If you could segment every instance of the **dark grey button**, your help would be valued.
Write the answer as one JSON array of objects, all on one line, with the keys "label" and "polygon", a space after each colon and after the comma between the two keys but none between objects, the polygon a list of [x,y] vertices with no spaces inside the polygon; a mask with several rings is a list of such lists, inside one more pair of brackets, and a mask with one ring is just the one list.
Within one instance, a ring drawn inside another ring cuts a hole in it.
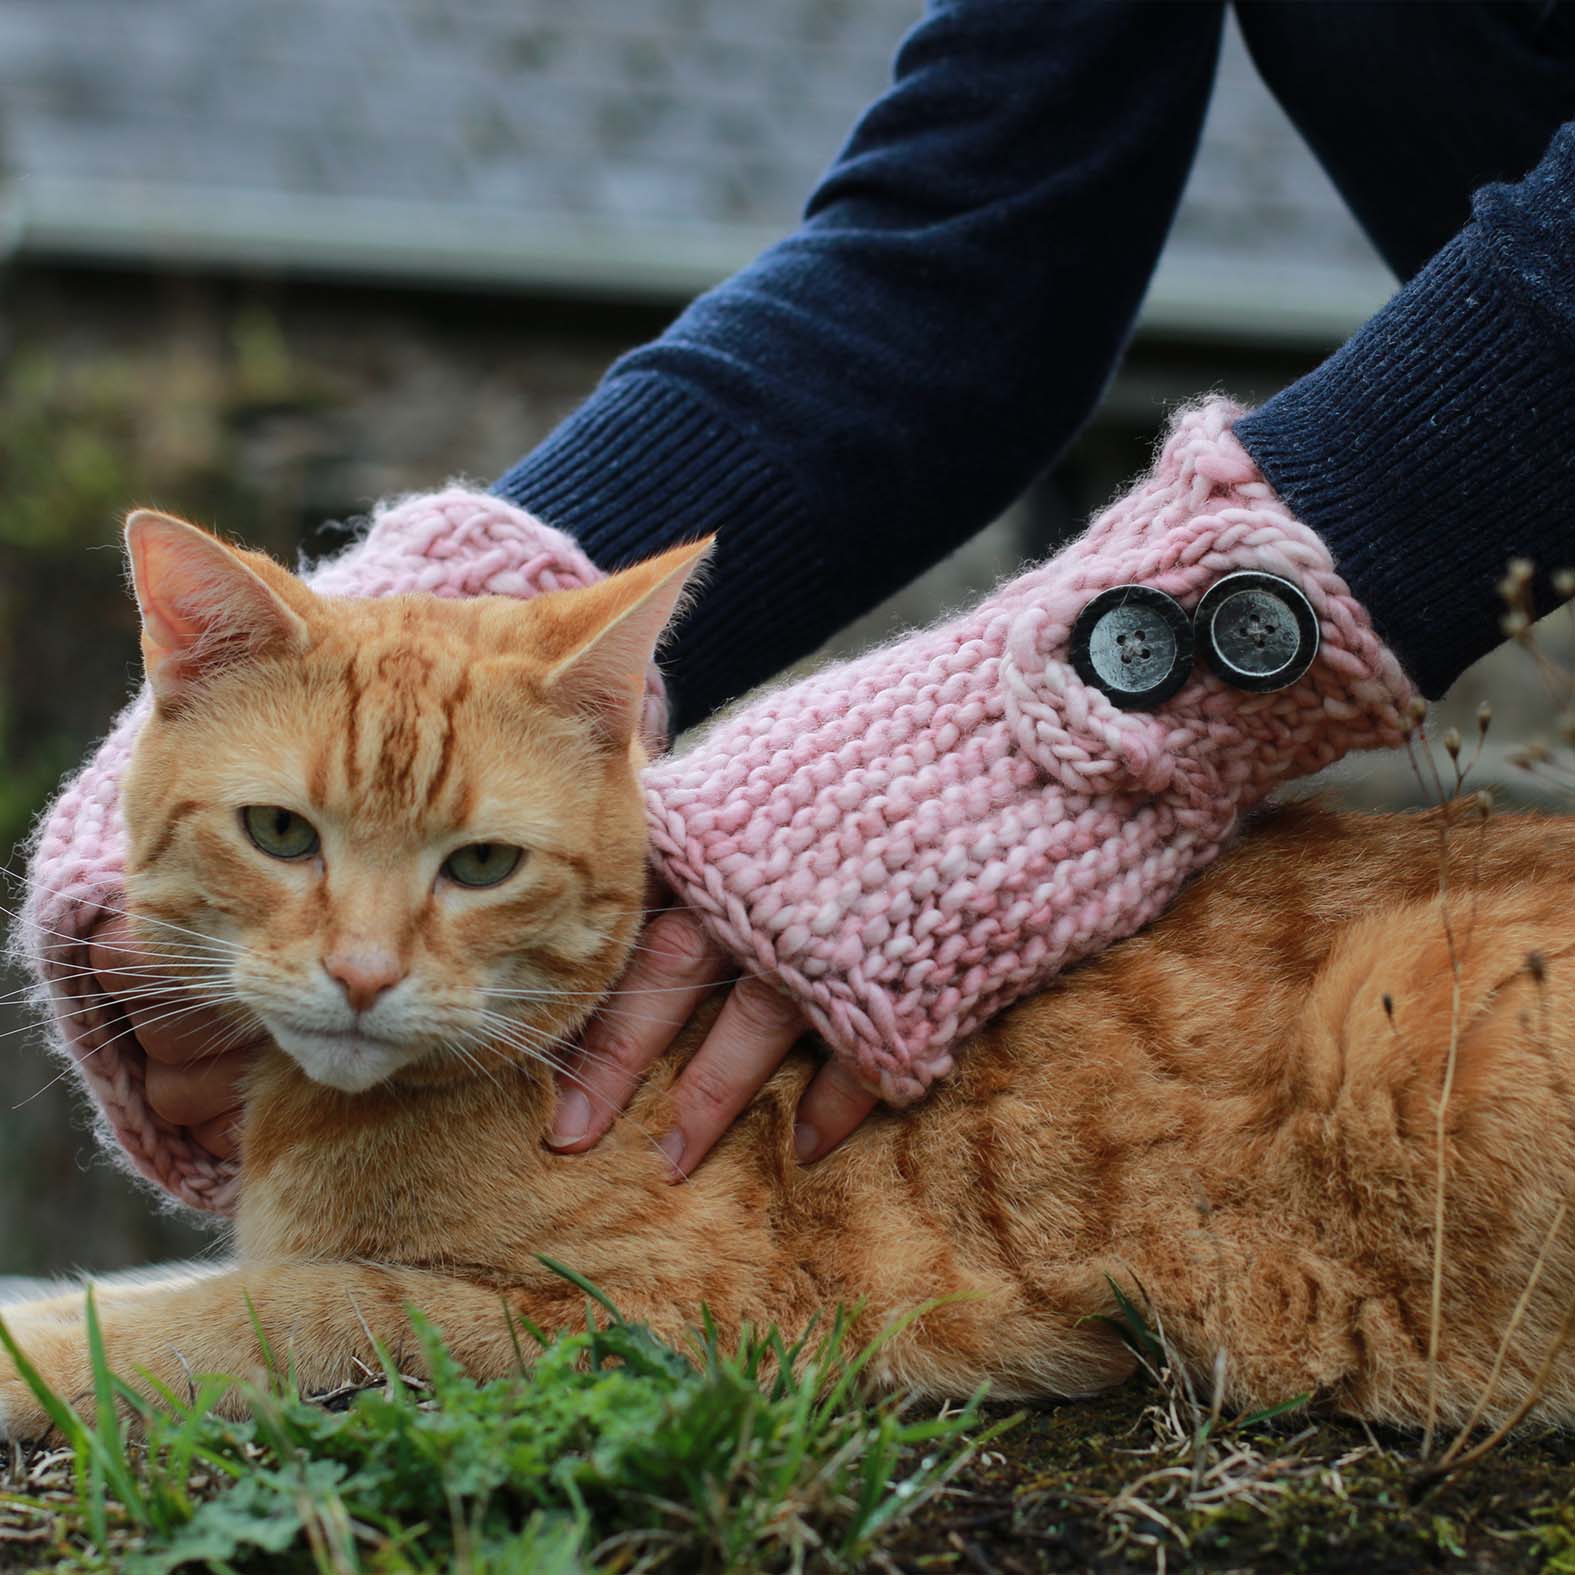
[{"label": "dark grey button", "polygon": [[1197,639],[1207,663],[1221,678],[1235,687],[1252,692],[1273,692],[1296,682],[1316,659],[1320,638],[1317,617],[1305,594],[1291,580],[1255,571],[1242,571],[1224,577],[1207,590],[1194,614]]},{"label": "dark grey button", "polygon": [[1192,623],[1183,607],[1171,596],[1142,584],[1130,584],[1110,588],[1092,599],[1081,611],[1072,633],[1070,660],[1081,679],[1100,690],[1120,709],[1150,709],[1158,706],[1184,685],[1191,670],[1194,642]]}]

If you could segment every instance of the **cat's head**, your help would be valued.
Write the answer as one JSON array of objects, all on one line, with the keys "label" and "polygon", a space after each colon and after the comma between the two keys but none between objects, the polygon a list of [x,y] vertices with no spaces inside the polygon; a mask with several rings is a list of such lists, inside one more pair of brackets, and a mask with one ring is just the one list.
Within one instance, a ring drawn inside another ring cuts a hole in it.
[{"label": "cat's head", "polygon": [[322,598],[275,562],[166,516],[137,512],[125,532],[154,704],[122,788],[129,849],[127,891],[138,939],[183,978],[186,997],[221,1001],[259,1023],[315,1082],[357,1093],[398,1074],[448,1077],[496,1070],[498,1054],[539,1057],[560,1048],[628,959],[644,898],[646,836],[637,773],[643,758],[637,736],[646,667],[706,544],[679,548],[588,587],[531,598]]}]

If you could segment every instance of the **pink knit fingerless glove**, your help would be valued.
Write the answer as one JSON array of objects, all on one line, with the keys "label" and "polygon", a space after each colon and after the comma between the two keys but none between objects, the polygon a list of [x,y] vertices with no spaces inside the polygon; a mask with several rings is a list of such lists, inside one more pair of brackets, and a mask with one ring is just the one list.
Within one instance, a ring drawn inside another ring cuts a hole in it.
[{"label": "pink knit fingerless glove", "polygon": [[[85,767],[66,783],[42,820],[34,844],[18,942],[52,1020],[55,1047],[68,1056],[98,1105],[100,1135],[112,1138],[134,1171],[196,1208],[225,1214],[233,1207],[237,1162],[219,1159],[154,1113],[145,1098],[146,1061],[118,1007],[103,996],[88,964],[88,941],[100,922],[123,908],[124,832],[120,817],[119,784],[152,701],[144,688]],[[495,594],[527,598],[546,591],[587,585],[603,577],[572,539],[493,496],[454,489],[378,506],[365,538],[305,577],[320,594],[369,597],[415,592],[452,596]],[[665,747],[667,704],[655,668],[648,675],[642,732],[651,753]]]},{"label": "pink knit fingerless glove", "polygon": [[[647,800],[657,863],[678,897],[696,909],[723,946],[794,995],[819,1033],[892,1103],[912,1102],[952,1066],[952,1046],[1004,1007],[1161,913],[1190,875],[1212,860],[1242,813],[1283,780],[1316,770],[1351,750],[1401,742],[1412,690],[1315,535],[1280,502],[1230,429],[1242,411],[1219,399],[1179,414],[1153,471],[1053,560],[1006,584],[965,615],[764,696],[719,723],[693,748],[648,769]],[[1168,593],[1190,612],[1211,584],[1240,569],[1266,572],[1297,584],[1318,615],[1322,645],[1310,669],[1287,689],[1259,695],[1232,688],[1200,666],[1154,711],[1120,710],[1071,666],[1069,640],[1080,611],[1101,590],[1136,583]]]}]

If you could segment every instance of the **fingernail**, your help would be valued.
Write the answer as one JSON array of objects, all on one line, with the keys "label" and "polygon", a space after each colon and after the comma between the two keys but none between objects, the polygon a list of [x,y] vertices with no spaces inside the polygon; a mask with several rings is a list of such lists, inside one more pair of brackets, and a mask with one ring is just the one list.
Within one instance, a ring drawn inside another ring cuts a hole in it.
[{"label": "fingernail", "polygon": [[562,1146],[574,1143],[582,1139],[589,1128],[591,1112],[588,1099],[582,1092],[572,1090],[560,1095],[549,1140],[550,1146]]},{"label": "fingernail", "polygon": [[675,1129],[667,1134],[659,1141],[658,1146],[669,1162],[676,1178],[684,1175],[679,1166],[685,1147],[685,1140],[682,1132]]},{"label": "fingernail", "polygon": [[801,1122],[794,1125],[793,1136],[794,1150],[798,1162],[807,1163],[817,1152],[820,1142],[820,1135],[814,1126]]}]

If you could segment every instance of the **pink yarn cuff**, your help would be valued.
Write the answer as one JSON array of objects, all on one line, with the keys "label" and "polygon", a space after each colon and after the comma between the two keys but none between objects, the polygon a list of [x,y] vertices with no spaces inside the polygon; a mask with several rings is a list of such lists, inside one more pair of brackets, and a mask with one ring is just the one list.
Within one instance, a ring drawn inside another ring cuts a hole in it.
[{"label": "pink yarn cuff", "polygon": [[[1138,929],[1167,907],[1185,880],[1214,857],[1241,815],[1281,781],[1322,767],[1350,750],[1402,741],[1412,689],[1313,532],[1289,514],[1230,430],[1242,411],[1218,399],[1179,413],[1153,471],[1056,558],[1006,584],[964,616],[818,673],[731,713],[681,756],[656,762],[646,773],[648,815],[658,868],[728,950],[793,993],[820,1034],[893,1104],[911,1102],[951,1067],[954,1043],[1071,963]],[[1323,636],[1318,658],[1299,682],[1272,694],[1246,694],[1200,668],[1155,711],[1120,710],[1073,671],[1068,647],[1074,621],[1094,594],[1130,582],[1161,589],[1190,609],[1223,574],[1251,568],[1294,581],[1312,602]]]},{"label": "pink yarn cuff", "polygon": [[[49,1011],[55,1048],[68,1057],[96,1103],[99,1129],[133,1171],[193,1208],[223,1214],[234,1208],[238,1163],[217,1158],[153,1112],[145,1097],[146,1061],[118,1007],[102,996],[88,966],[88,941],[101,922],[123,908],[125,839],[118,788],[152,701],[144,688],[82,770],[69,779],[46,812],[35,836],[17,947],[39,984],[39,1001]],[[339,556],[312,569],[305,577],[319,594],[370,597],[416,592],[453,596],[492,594],[526,598],[552,590],[588,585],[603,577],[571,538],[493,496],[455,488],[377,506],[367,535]],[[641,735],[653,755],[666,746],[667,708],[660,676],[653,667],[648,675]]]}]

